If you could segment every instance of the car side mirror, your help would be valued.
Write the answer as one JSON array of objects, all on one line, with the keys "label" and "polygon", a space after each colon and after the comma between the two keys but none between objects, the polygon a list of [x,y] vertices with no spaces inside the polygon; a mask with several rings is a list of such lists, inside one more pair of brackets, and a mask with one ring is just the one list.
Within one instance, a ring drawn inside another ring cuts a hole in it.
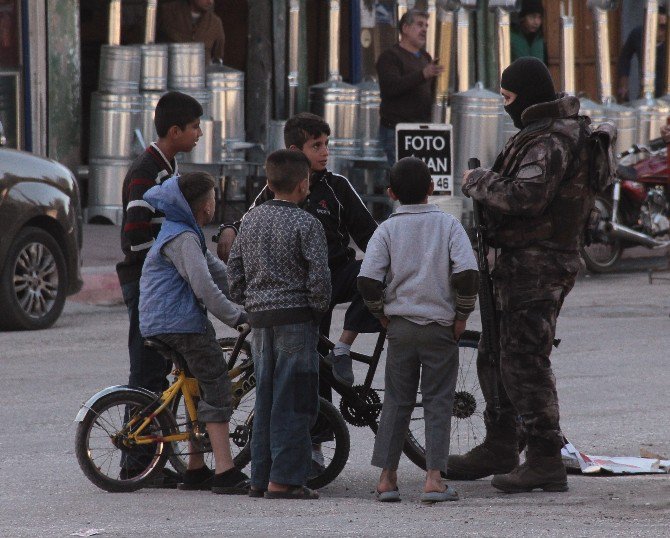
[{"label": "car side mirror", "polygon": [[4,127],[3,126],[2,121],[0,121],[0,147],[2,147],[6,145],[7,141],[4,131]]}]

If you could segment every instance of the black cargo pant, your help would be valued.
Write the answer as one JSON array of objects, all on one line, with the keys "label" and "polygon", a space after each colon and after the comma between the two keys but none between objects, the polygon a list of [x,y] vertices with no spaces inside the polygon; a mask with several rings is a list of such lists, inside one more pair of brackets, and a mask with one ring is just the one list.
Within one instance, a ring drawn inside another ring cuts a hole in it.
[{"label": "black cargo pant", "polygon": [[[496,264],[494,278],[500,333],[500,364],[496,376],[493,366],[480,341],[477,365],[480,384],[486,401],[485,419],[487,430],[496,429],[504,434],[511,434],[511,430],[517,428],[517,417],[520,417],[531,443],[553,453],[563,445],[559,419],[559,406],[555,380],[551,366],[550,355],[556,330],[556,322],[565,298],[573,287],[580,262],[577,254],[530,252],[502,253]],[[500,410],[496,412],[493,400],[494,377],[497,381]]]}]

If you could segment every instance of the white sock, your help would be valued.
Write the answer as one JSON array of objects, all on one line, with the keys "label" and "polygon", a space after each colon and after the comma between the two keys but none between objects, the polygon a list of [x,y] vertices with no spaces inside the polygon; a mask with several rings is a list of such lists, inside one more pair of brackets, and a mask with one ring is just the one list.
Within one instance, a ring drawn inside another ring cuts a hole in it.
[{"label": "white sock", "polygon": [[335,356],[344,355],[348,355],[350,351],[351,347],[351,345],[350,344],[346,344],[340,341],[339,341],[335,344],[333,352]]}]

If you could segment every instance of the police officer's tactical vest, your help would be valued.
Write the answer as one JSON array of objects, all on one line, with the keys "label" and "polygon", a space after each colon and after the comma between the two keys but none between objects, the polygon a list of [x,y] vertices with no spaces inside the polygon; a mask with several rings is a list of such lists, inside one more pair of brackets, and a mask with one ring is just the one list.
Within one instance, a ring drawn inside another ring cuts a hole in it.
[{"label": "police officer's tactical vest", "polygon": [[[584,230],[595,201],[595,195],[611,182],[611,170],[602,168],[603,153],[594,153],[594,146],[600,138],[591,127],[589,118],[583,116],[578,118],[543,119],[532,123],[511,139],[494,164],[492,169],[505,177],[515,177],[522,159],[538,137],[547,134],[564,139],[571,149],[572,158],[566,169],[558,171],[562,176],[556,195],[542,214],[537,216],[513,216],[487,212],[488,242],[496,248],[527,248],[533,246],[563,251],[577,251],[583,242]],[[605,149],[606,155],[612,155],[609,146]]]}]

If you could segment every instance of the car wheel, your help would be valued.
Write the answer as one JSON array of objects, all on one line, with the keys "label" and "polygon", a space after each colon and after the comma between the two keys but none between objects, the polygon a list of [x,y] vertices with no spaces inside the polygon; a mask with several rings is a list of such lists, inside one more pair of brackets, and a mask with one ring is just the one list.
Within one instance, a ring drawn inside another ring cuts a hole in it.
[{"label": "car wheel", "polygon": [[57,320],[63,309],[66,296],[67,284],[66,266],[63,253],[59,245],[51,235],[40,228],[26,227],[18,233],[8,251],[0,281],[0,303],[4,306],[0,310],[0,328],[31,330],[48,328]]}]

